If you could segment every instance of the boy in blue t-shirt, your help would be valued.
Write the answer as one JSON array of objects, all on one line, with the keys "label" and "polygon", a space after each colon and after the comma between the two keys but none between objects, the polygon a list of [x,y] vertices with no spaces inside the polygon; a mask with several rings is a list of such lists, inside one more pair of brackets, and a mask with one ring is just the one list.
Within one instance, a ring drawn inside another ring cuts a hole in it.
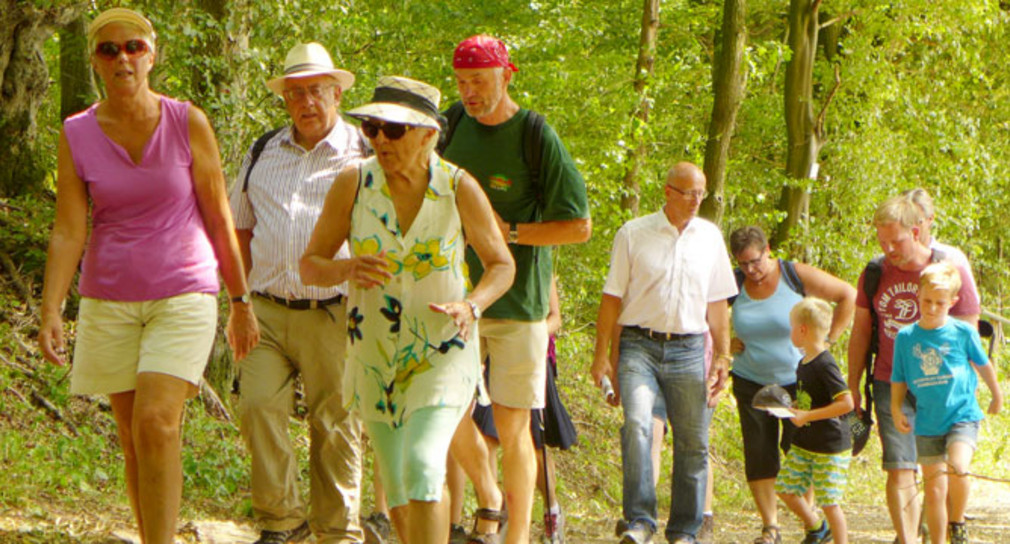
[{"label": "boy in blue t-shirt", "polygon": [[920,320],[900,330],[895,340],[891,387],[891,400],[896,428],[904,434],[913,430],[900,408],[909,388],[916,399],[915,431],[918,462],[922,465],[925,494],[925,511],[932,544],[945,542],[949,520],[950,543],[967,543],[964,518],[970,487],[968,472],[976,444],[979,422],[984,417],[976,398],[977,381],[976,370],[992,393],[988,414],[997,414],[1001,408],[1002,396],[995,373],[982,347],[977,330],[963,321],[948,318],[949,309],[957,302],[961,281],[957,268],[947,262],[931,264],[921,273],[918,297]]},{"label": "boy in blue t-shirt", "polygon": [[[802,521],[807,532],[802,544],[819,544],[833,541],[837,544],[847,544],[846,518],[840,504],[844,494],[851,455],[851,435],[848,425],[840,418],[853,410],[854,403],[846,382],[828,348],[827,339],[832,319],[832,308],[827,302],[813,297],[806,297],[794,306],[790,312],[791,340],[804,354],[796,371],[796,399],[790,420],[795,427],[790,448],[779,472],[775,488],[779,497]],[[812,486],[827,521],[821,521],[814,507],[804,496]]]}]

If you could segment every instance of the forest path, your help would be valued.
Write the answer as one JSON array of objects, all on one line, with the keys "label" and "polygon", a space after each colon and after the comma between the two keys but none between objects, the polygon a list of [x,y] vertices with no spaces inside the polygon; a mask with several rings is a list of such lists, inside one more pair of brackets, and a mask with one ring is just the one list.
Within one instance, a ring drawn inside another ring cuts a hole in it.
[{"label": "forest path", "polygon": [[[24,511],[0,509],[0,543],[62,543],[107,544],[139,541],[130,529],[130,513],[126,507],[102,505],[83,505],[75,511],[49,511],[40,503]],[[975,479],[969,509],[969,532],[972,544],[1010,544],[1010,484]],[[194,544],[247,544],[256,540],[257,534],[251,524],[216,520],[187,521],[180,531],[177,543]],[[851,543],[891,543],[895,537],[882,499],[880,504],[845,504]],[[716,513],[715,540],[717,544],[751,543],[759,528],[756,514],[751,511]],[[574,544],[614,543],[618,539],[612,534],[616,519],[594,520],[569,517],[567,521],[567,542]],[[783,510],[780,514],[784,542],[799,542],[803,537],[800,525],[792,515]],[[540,527],[534,526],[533,535],[537,537]]]}]

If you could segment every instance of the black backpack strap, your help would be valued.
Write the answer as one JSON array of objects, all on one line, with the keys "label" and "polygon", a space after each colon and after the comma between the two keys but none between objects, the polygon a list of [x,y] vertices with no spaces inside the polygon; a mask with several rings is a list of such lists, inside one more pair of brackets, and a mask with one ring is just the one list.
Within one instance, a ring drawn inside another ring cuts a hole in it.
[{"label": "black backpack strap", "polygon": [[790,288],[801,296],[806,296],[804,285],[796,270],[794,262],[787,260],[780,260],[783,277]]},{"label": "black backpack strap", "polygon": [[456,128],[465,113],[465,109],[461,101],[456,101],[447,109],[443,113],[445,124],[442,128],[442,132],[436,148],[439,155],[442,155],[450,143]]},{"label": "black backpack strap", "polygon": [[878,290],[883,270],[884,255],[873,258],[866,266],[863,273],[863,291],[868,301],[868,307],[871,319],[871,328],[869,345],[865,359],[865,368],[866,378],[864,388],[865,410],[870,411],[872,407],[872,387],[874,362],[879,349],[878,331],[879,319],[875,309],[874,298]]},{"label": "black backpack strap", "polygon": [[257,139],[254,143],[251,149],[251,156],[249,164],[246,170],[246,174],[243,183],[242,192],[244,193],[248,191],[248,186],[251,172],[270,139],[281,131],[288,127],[278,127],[268,132]]},{"label": "black backpack strap", "polygon": [[530,176],[531,183],[538,189],[536,193],[541,194],[539,187],[543,153],[543,136],[544,126],[546,122],[544,116],[531,110],[528,113],[524,127],[524,131],[522,144],[524,161],[527,166]]},{"label": "black backpack strap", "polygon": [[738,291],[738,294],[728,298],[727,302],[729,306],[732,306],[739,295],[743,288],[743,284],[745,280],[745,275],[740,267],[736,267],[733,271]]}]

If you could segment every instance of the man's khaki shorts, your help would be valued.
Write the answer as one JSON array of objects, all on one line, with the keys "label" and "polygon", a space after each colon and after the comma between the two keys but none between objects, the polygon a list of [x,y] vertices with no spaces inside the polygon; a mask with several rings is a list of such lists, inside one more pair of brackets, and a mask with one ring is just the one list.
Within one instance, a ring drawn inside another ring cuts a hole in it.
[{"label": "man's khaki shorts", "polygon": [[479,324],[483,359],[490,357],[489,378],[489,392],[492,402],[506,407],[531,409],[544,407],[546,392],[546,364],[548,337],[546,320],[531,322],[489,318],[482,318]]},{"label": "man's khaki shorts", "polygon": [[217,322],[217,301],[214,295],[202,293],[188,293],[163,299],[135,302],[112,301],[81,297],[81,302],[71,380],[71,392],[75,394],[110,394],[130,391],[136,388],[137,374],[143,372],[163,373],[199,385],[215,337]]}]

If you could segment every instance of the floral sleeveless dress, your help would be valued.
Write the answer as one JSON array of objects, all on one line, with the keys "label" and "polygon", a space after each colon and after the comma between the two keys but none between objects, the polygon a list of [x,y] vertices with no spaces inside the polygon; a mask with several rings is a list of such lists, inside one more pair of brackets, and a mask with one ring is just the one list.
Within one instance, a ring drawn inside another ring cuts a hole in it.
[{"label": "floral sleeveless dress", "polygon": [[352,213],[349,239],[352,256],[384,253],[393,277],[382,286],[365,289],[350,284],[348,308],[348,376],[344,383],[344,394],[365,421],[387,423],[394,428],[401,426],[416,409],[434,406],[462,406],[471,402],[479,368],[479,335],[474,322],[468,342],[462,342],[452,318],[429,309],[429,304],[463,301],[467,293],[467,277],[464,259],[465,241],[456,202],[456,188],[463,171],[433,153],[430,158],[429,184],[417,216],[407,232],[401,231],[383,171],[374,156],[360,165],[358,191]]}]

